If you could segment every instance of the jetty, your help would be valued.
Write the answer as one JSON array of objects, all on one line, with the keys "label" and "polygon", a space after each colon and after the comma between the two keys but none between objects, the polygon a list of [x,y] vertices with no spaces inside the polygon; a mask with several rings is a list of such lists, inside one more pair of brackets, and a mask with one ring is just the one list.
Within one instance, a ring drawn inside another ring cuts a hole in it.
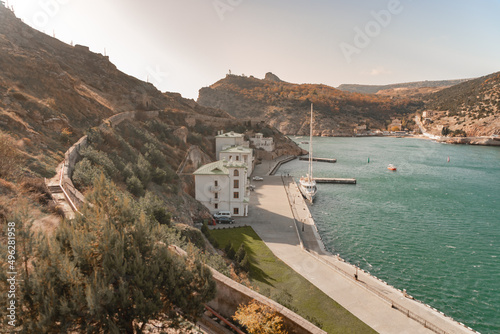
[{"label": "jetty", "polygon": [[315,183],[321,183],[340,184],[356,184],[357,182],[357,180],[353,178],[315,178],[313,179],[317,182]]},{"label": "jetty", "polygon": [[[313,157],[312,160],[315,161],[319,162],[336,163],[337,161],[337,159],[327,158],[321,158]],[[302,156],[298,158],[300,159],[298,160],[304,160],[308,161],[310,159],[306,156]]]}]

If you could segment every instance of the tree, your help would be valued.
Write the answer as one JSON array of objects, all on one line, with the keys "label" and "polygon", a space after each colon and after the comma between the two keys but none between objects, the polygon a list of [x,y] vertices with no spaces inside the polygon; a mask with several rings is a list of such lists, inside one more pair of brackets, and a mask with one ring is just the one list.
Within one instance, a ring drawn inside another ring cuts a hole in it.
[{"label": "tree", "polygon": [[238,321],[241,325],[245,326],[250,334],[285,334],[288,332],[283,329],[283,319],[274,309],[255,300],[252,300],[248,305],[240,305],[233,317],[234,320]]},{"label": "tree", "polygon": [[233,248],[232,242],[230,242],[225,246],[224,250],[226,254],[226,255],[229,259],[234,260],[236,254]]},{"label": "tree", "polygon": [[101,175],[87,199],[93,205],[87,204],[73,221],[64,221],[54,236],[41,241],[33,265],[33,270],[28,283],[30,293],[24,295],[25,304],[30,306],[23,318],[25,331],[33,333],[52,332],[74,332],[141,333],[148,321],[166,315],[175,324],[179,312],[187,319],[193,321],[204,311],[203,303],[213,299],[215,292],[215,285],[209,269],[193,258],[181,258],[168,249],[168,239],[172,232],[168,226],[159,224],[155,219],[141,210],[138,204],[119,191],[117,187]]}]

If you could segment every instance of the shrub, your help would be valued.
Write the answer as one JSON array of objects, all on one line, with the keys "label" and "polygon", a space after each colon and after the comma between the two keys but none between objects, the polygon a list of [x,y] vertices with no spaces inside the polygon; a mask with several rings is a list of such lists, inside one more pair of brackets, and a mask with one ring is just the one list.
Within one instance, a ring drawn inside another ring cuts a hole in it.
[{"label": "shrub", "polygon": [[37,202],[43,205],[47,205],[50,201],[51,197],[45,184],[43,178],[26,178],[22,180],[21,185],[22,189],[32,195]]},{"label": "shrub", "polygon": [[90,160],[85,158],[76,164],[73,172],[72,179],[74,183],[77,188],[85,188],[91,186],[96,178],[101,174],[101,170],[97,167],[93,166]]},{"label": "shrub", "polygon": [[108,177],[116,177],[119,173],[118,169],[115,166],[112,160],[103,152],[95,149],[91,147],[88,147],[80,151],[81,155],[91,161],[93,164],[102,168]]},{"label": "shrub", "polygon": [[151,170],[152,168],[150,163],[146,160],[142,154],[140,154],[137,163],[137,175],[138,177],[141,181],[144,186],[147,186],[151,179]]},{"label": "shrub", "polygon": [[199,230],[194,228],[189,227],[181,230],[181,235],[186,238],[189,242],[193,243],[196,247],[200,249],[204,249],[205,247],[205,241],[200,231]]},{"label": "shrub", "polygon": [[128,191],[134,195],[138,197],[140,197],[144,195],[144,190],[143,185],[140,179],[134,175],[126,179],[126,183]]},{"label": "shrub", "polygon": [[64,212],[61,206],[57,205],[55,202],[51,201],[48,205],[48,211],[57,216],[64,218]]},{"label": "shrub", "polygon": [[232,242],[231,242],[227,244],[224,250],[226,254],[226,255],[229,259],[234,260],[236,254],[233,248]]},{"label": "shrub", "polygon": [[70,128],[66,128],[62,129],[59,135],[59,138],[62,143],[70,143],[71,139],[71,137],[73,134]]},{"label": "shrub", "polygon": [[161,170],[163,169],[157,167],[153,172],[152,175],[152,181],[160,185],[166,182],[167,180],[167,173],[165,170]]},{"label": "shrub", "polygon": [[171,215],[167,211],[162,200],[151,192],[148,191],[143,198],[142,197],[139,201],[141,209],[152,219],[156,220],[159,224],[170,226],[171,219]]},{"label": "shrub", "polygon": [[244,244],[242,243],[239,248],[235,255],[235,261],[239,262],[238,263],[242,261],[246,255],[247,254],[246,251]]},{"label": "shrub", "polygon": [[240,268],[247,272],[251,271],[250,270],[250,263],[249,258],[247,253],[245,253],[244,257],[242,259],[238,264]]},{"label": "shrub", "polygon": [[248,304],[239,306],[233,318],[245,327],[250,334],[283,334],[287,333],[283,328],[283,318],[274,309],[255,300],[253,300]]},{"label": "shrub", "polygon": [[146,152],[144,156],[151,164],[151,165],[159,167],[164,167],[166,163],[166,159],[165,155],[153,144],[151,143],[147,143],[145,144]]},{"label": "shrub", "polygon": [[20,151],[18,150],[14,141],[10,136],[4,133],[0,132],[0,178],[9,178],[15,176],[20,170],[22,165],[23,159]]},{"label": "shrub", "polygon": [[128,162],[122,172],[124,178],[127,179],[133,176],[135,176],[136,172],[136,167],[130,162]]}]

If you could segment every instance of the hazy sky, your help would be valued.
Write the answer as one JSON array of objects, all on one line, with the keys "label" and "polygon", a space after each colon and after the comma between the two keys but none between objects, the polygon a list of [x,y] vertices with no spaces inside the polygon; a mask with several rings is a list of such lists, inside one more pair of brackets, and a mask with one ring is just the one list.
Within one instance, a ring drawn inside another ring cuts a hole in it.
[{"label": "hazy sky", "polygon": [[321,83],[334,86],[344,83],[383,84],[412,81],[469,78],[500,71],[500,1],[495,0],[286,0],[59,0],[3,0],[14,7],[16,15],[33,27],[68,43],[87,45],[93,52],[106,53],[119,69],[142,80],[148,79],[162,91],[180,92],[183,96],[196,99],[200,88],[212,84],[229,72],[262,78],[266,72],[272,72],[285,81],[297,83]]}]

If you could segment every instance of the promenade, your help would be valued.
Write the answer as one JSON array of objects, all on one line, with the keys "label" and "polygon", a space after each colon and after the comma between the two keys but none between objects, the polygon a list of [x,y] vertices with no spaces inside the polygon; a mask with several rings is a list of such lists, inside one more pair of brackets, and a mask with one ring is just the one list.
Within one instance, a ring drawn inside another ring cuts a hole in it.
[{"label": "promenade", "polygon": [[279,258],[361,320],[378,332],[391,334],[412,333],[475,333],[475,332],[445,316],[439,312],[406,296],[400,291],[362,271],[358,270],[358,281],[354,278],[356,268],[337,257],[325,251],[315,227],[308,208],[292,178],[277,176],[266,176],[273,163],[266,162],[256,167],[253,174],[263,176],[265,180],[252,182],[256,187],[250,198],[250,213],[248,217],[238,218],[237,223],[250,225],[274,253]]}]

